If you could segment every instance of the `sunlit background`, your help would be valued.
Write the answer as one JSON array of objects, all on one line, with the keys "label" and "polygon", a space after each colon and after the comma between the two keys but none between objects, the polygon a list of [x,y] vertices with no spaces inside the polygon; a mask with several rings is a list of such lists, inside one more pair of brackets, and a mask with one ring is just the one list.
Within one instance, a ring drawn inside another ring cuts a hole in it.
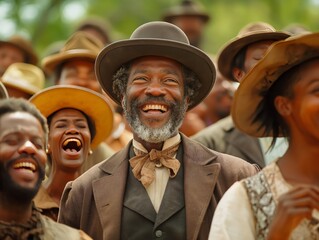
[{"label": "sunlit background", "polygon": [[[99,16],[108,21],[111,27],[111,34],[114,40],[129,37],[131,32],[139,25],[145,22],[155,20],[160,20],[162,12],[173,5],[177,4],[179,0],[89,0],[0,0],[0,38],[5,38],[15,33],[24,35],[32,40],[40,56],[44,55],[47,47],[54,42],[67,39],[79,21],[88,16]],[[227,41],[234,37],[243,26],[252,21],[265,21],[271,24],[278,29],[282,29],[290,24],[295,23],[301,24],[313,31],[317,31],[319,27],[319,0],[202,0],[201,3],[210,14],[212,19],[206,28],[203,49],[211,53],[216,53],[221,46]]]}]

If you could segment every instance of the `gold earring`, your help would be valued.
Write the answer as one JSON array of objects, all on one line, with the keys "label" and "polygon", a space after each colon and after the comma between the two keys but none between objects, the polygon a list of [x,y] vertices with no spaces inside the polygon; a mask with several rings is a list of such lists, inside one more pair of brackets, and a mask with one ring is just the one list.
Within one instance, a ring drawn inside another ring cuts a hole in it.
[{"label": "gold earring", "polygon": [[92,149],[91,151],[90,149],[88,155],[92,155],[93,153]]}]

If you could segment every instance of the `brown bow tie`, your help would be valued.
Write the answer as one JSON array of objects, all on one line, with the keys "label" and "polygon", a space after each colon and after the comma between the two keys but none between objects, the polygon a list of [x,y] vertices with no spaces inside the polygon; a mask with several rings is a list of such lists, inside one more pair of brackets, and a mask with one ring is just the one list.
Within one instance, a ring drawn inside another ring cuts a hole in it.
[{"label": "brown bow tie", "polygon": [[175,177],[180,167],[180,163],[177,159],[172,157],[176,154],[179,144],[178,144],[161,151],[153,149],[148,153],[143,152],[135,148],[134,149],[136,156],[130,159],[130,164],[132,168],[132,171],[135,177],[140,181],[141,181],[144,186],[147,187],[152,183],[155,177],[155,167],[159,167],[164,166],[168,168],[170,172],[170,176],[171,178]]}]

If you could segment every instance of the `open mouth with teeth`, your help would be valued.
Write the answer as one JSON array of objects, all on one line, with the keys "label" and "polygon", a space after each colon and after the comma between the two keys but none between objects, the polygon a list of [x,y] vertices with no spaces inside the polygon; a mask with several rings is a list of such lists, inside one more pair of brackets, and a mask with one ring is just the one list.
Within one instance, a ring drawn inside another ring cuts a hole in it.
[{"label": "open mouth with teeth", "polygon": [[167,112],[167,110],[168,110],[166,106],[157,104],[148,104],[150,105],[146,105],[141,109],[145,112],[154,111],[159,111],[163,113]]},{"label": "open mouth with teeth", "polygon": [[79,152],[82,148],[82,144],[80,140],[76,138],[70,138],[64,141],[62,146],[65,152],[66,151],[75,152]]},{"label": "open mouth with teeth", "polygon": [[15,163],[13,166],[14,169],[19,169],[19,170],[21,169],[28,170],[32,172],[35,172],[37,169],[36,165],[34,163],[28,162],[17,162],[19,163]]}]

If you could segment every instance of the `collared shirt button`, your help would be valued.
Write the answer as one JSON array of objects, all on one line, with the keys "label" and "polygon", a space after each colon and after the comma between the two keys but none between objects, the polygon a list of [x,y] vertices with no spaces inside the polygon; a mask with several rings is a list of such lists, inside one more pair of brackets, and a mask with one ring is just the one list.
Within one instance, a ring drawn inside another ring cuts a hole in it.
[{"label": "collared shirt button", "polygon": [[156,230],[155,235],[157,237],[162,237],[162,231],[160,230]]}]

